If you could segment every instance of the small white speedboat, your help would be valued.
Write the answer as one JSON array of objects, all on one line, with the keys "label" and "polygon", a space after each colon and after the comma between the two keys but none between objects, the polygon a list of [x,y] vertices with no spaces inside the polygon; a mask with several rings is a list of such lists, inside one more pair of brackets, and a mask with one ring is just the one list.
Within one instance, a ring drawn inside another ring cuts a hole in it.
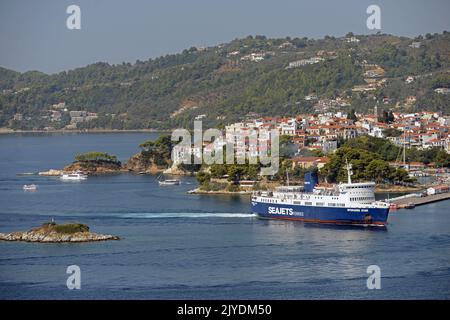
[{"label": "small white speedboat", "polygon": [[24,185],[23,188],[24,191],[36,191],[37,189],[37,185],[33,184],[29,185]]},{"label": "small white speedboat", "polygon": [[73,172],[71,173],[64,173],[60,178],[61,180],[72,181],[77,181],[86,180],[88,176],[80,172]]},{"label": "small white speedboat", "polygon": [[159,181],[158,180],[159,184],[160,185],[179,185],[180,183],[180,181],[175,179],[168,179]]}]

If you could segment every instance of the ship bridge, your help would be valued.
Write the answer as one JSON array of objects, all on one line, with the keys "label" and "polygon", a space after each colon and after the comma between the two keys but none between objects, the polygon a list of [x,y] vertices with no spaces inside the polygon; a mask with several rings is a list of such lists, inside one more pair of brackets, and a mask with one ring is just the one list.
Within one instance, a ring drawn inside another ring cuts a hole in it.
[{"label": "ship bridge", "polygon": [[352,202],[367,203],[371,203],[375,201],[375,192],[374,194],[376,184],[373,182],[364,182],[362,183],[345,183],[339,184],[338,188],[341,195],[345,195],[348,201]]}]

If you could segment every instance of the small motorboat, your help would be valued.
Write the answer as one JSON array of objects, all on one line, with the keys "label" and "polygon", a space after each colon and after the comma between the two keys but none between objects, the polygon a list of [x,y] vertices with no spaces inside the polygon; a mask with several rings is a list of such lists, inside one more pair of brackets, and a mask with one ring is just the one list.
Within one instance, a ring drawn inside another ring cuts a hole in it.
[{"label": "small motorboat", "polygon": [[411,202],[410,202],[405,205],[404,206],[405,209],[411,209],[415,208],[415,204]]},{"label": "small motorboat", "polygon": [[64,173],[60,178],[61,178],[61,180],[73,181],[77,181],[86,180],[87,179],[87,175],[86,175],[81,172],[77,171],[77,172],[68,173]]},{"label": "small motorboat", "polygon": [[158,181],[159,183],[159,185],[179,185],[180,183],[180,181],[175,179],[165,179],[167,180],[162,180]]},{"label": "small motorboat", "polygon": [[180,180],[174,179],[163,179],[163,177],[161,173],[156,179],[158,181],[159,185],[164,185],[162,186],[171,185],[180,185]]},{"label": "small motorboat", "polygon": [[24,191],[36,191],[37,189],[37,185],[33,184],[29,184],[31,185],[24,185],[23,188]]}]

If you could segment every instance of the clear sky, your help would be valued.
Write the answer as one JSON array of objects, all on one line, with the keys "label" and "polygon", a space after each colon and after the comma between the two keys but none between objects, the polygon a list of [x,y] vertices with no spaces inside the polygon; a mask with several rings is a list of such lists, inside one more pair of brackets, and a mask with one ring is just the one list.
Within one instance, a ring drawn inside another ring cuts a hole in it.
[{"label": "clear sky", "polygon": [[[192,46],[207,46],[229,41],[235,38],[258,34],[270,37],[305,37],[320,38],[326,35],[342,36],[351,31],[357,34],[369,34],[374,32],[366,28],[366,8],[374,3],[381,7],[381,32],[409,36],[435,32],[450,31],[450,0],[444,0],[275,0],[97,0],[0,0],[0,66],[19,71],[38,70],[49,73],[71,69],[100,61],[112,63],[133,62],[183,50]],[[76,3],[81,9],[81,30],[69,30],[66,26],[66,7]]]}]

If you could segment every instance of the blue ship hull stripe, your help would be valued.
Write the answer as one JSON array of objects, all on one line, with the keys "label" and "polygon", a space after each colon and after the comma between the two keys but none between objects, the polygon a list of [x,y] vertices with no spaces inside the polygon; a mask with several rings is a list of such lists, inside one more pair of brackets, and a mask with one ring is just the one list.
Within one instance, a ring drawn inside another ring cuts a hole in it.
[{"label": "blue ship hull stripe", "polygon": [[252,212],[263,218],[277,219],[294,220],[300,220],[305,222],[324,223],[349,224],[380,225],[386,225],[388,217],[389,208],[358,208],[336,207],[326,207],[308,206],[284,204],[264,203],[256,201],[252,201]]}]

